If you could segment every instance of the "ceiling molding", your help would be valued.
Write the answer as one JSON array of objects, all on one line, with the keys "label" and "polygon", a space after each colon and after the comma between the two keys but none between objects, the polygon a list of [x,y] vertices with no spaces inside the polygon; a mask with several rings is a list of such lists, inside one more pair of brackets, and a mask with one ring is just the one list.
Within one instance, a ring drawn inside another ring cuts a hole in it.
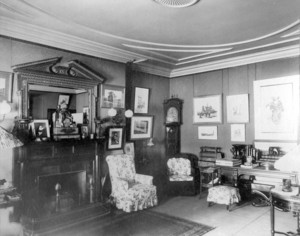
[{"label": "ceiling molding", "polygon": [[187,67],[180,69],[174,69],[170,74],[170,78],[172,78],[186,75],[199,73],[227,68],[256,63],[271,60],[286,58],[291,57],[295,57],[300,55],[300,50],[299,45],[294,45],[288,47],[271,50],[257,53],[250,54],[243,56],[237,57],[233,57],[228,59],[211,62],[189,67]]},{"label": "ceiling molding", "polygon": [[29,24],[17,21],[4,17],[0,17],[0,34],[6,36],[14,38],[54,47],[75,52],[106,59],[120,62],[125,63],[129,61],[145,59],[145,56],[116,48],[92,41],[70,35]]}]

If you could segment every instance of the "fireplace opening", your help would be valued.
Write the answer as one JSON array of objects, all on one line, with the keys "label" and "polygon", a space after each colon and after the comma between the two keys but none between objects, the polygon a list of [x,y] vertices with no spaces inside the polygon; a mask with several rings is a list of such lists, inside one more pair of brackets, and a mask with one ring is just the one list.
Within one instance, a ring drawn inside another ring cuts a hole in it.
[{"label": "fireplace opening", "polygon": [[46,175],[41,175],[37,177],[38,191],[39,197],[42,201],[43,212],[48,215],[58,212],[64,212],[72,209],[85,203],[87,198],[86,195],[86,171],[82,170],[83,171],[75,171],[59,173],[52,174]]}]

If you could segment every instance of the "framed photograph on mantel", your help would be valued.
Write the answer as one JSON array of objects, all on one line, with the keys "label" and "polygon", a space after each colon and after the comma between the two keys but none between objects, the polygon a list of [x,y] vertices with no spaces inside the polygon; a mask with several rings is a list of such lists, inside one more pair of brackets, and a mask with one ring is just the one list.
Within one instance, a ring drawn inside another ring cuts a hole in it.
[{"label": "framed photograph on mantel", "polygon": [[255,140],[297,140],[298,130],[299,100],[299,75],[293,75],[295,76],[290,76],[278,78],[254,81],[254,95],[255,127]]},{"label": "framed photograph on mantel", "polygon": [[221,123],[222,121],[222,95],[213,95],[209,96],[195,97],[193,100],[193,122],[194,124],[205,123]]},{"label": "framed photograph on mantel", "polygon": [[148,88],[135,87],[134,105],[134,113],[147,114],[148,112],[149,97],[149,93],[150,89]]}]

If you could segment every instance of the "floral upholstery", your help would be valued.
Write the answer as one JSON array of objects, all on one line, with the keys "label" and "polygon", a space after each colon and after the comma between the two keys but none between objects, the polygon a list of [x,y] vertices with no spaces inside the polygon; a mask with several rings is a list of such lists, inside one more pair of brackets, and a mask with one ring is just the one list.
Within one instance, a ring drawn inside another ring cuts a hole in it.
[{"label": "floral upholstery", "polygon": [[222,185],[217,185],[219,186],[216,186],[209,188],[208,192],[207,201],[210,202],[220,204],[224,204],[228,206],[229,206],[232,204],[237,203],[239,202],[241,198],[240,196],[239,189],[234,187]]},{"label": "floral upholstery", "polygon": [[191,176],[191,163],[189,159],[181,158],[170,158],[167,162],[168,169],[169,175],[169,180],[172,181],[193,181],[193,176]]},{"label": "floral upholstery", "polygon": [[110,155],[105,158],[108,164],[112,188],[111,197],[113,198],[117,208],[129,212],[140,210],[153,206],[157,205],[157,201],[156,186],[152,185],[153,177],[145,175],[137,174],[135,169],[134,160],[132,155],[124,154],[118,155]]}]

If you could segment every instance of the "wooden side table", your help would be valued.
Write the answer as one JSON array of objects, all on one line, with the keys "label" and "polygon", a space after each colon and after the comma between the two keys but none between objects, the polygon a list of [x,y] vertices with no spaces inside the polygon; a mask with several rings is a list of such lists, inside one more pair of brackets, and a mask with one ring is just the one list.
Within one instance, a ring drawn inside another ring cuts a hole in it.
[{"label": "wooden side table", "polygon": [[[209,167],[207,168],[199,168],[200,170],[200,191],[199,198],[201,198],[201,193],[202,195],[203,188],[209,188],[214,186],[218,184],[220,179],[220,174],[219,167]],[[215,182],[216,178],[218,180]]]},{"label": "wooden side table", "polygon": [[[270,202],[271,210],[270,208],[271,224],[271,235],[273,236],[276,234],[281,234],[289,236],[294,235],[300,235],[300,220],[299,216],[300,212],[300,197],[299,193],[300,189],[299,187],[292,187],[293,191],[291,192],[283,192],[281,188],[275,188],[271,189],[270,194]],[[297,232],[288,232],[286,233],[278,231],[275,230],[275,214],[274,207],[278,207],[284,210],[284,211],[288,211],[292,212],[296,214],[297,220]]]}]

